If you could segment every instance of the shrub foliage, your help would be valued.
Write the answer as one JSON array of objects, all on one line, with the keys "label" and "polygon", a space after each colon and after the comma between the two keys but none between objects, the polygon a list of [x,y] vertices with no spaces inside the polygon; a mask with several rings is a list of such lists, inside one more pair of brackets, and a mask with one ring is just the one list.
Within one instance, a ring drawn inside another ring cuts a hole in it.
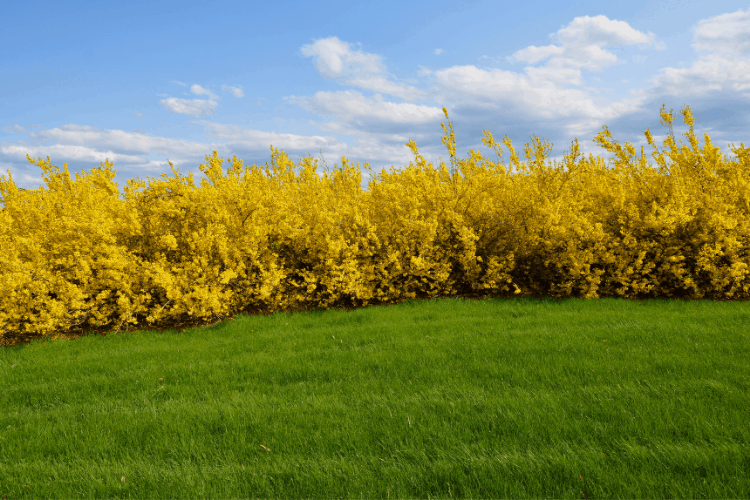
[{"label": "shrub foliage", "polygon": [[46,161],[27,159],[43,169],[48,190],[20,190],[0,175],[0,191],[5,207],[0,216],[0,338],[15,331],[50,338],[76,327],[91,330],[121,329],[124,325],[159,326],[181,317],[220,318],[241,310],[268,312],[314,307],[356,307],[422,297],[479,293],[500,296],[543,294],[553,297],[668,297],[742,300],[748,298],[748,233],[750,149],[737,148],[737,162],[727,162],[706,133],[703,151],[693,133],[693,118],[687,105],[682,111],[691,147],[677,148],[671,129],[673,114],[660,110],[671,131],[665,143],[671,164],[659,153],[648,129],[645,134],[659,169],[650,168],[642,146],[639,158],[630,142],[620,147],[605,126],[593,141],[617,156],[609,169],[602,158],[581,155],[576,138],[563,164],[545,165],[549,144],[532,137],[533,149],[525,144],[525,162],[520,162],[507,135],[504,139],[515,174],[501,163],[502,150],[487,130],[482,142],[500,155],[496,164],[471,149],[468,160],[458,160],[452,123],[442,140],[450,152],[451,168],[426,163],[413,140],[408,142],[416,160],[403,170],[377,173],[363,191],[361,171],[342,157],[342,166],[319,177],[311,158],[301,159],[299,168],[271,145],[271,165],[246,167],[234,156],[225,176],[216,150],[199,169],[209,178],[196,187],[191,173],[186,179],[171,165],[174,178],[128,181],[122,200],[109,161],[72,182],[66,163],[63,172]]}]

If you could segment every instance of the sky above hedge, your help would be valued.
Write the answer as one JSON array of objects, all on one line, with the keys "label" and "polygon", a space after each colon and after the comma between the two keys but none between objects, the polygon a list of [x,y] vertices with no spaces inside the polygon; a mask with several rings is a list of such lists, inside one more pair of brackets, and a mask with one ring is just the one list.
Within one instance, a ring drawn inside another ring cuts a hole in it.
[{"label": "sky above hedge", "polygon": [[[52,164],[81,174],[112,160],[121,194],[128,179],[173,176],[167,159],[184,175],[192,172],[198,185],[203,175],[198,167],[215,149],[224,160],[236,155],[246,166],[271,164],[271,144],[297,163],[301,157],[318,158],[318,173],[341,166],[343,155],[353,164],[367,162],[376,171],[404,168],[416,159],[406,143],[413,139],[428,162],[450,165],[448,150],[441,142],[444,105],[455,129],[458,158],[467,158],[470,148],[497,162],[496,154],[480,142],[488,129],[499,144],[507,134],[522,162],[524,146],[534,135],[553,144],[548,161],[561,160],[577,136],[582,153],[614,157],[591,141],[605,124],[619,143],[631,142],[639,155],[641,144],[655,168],[644,133],[649,128],[661,151],[668,132],[658,113],[663,104],[675,114],[674,134],[688,147],[680,109],[690,105],[701,149],[705,133],[731,159],[730,144],[750,146],[750,3],[737,1],[694,1],[568,2],[531,0],[522,2],[391,1],[369,2],[170,2],[154,0],[121,2],[10,2],[3,7],[5,22],[0,32],[0,174],[26,190],[45,186],[40,169],[25,158],[50,158]],[[509,153],[503,145],[503,164],[509,165]]]}]

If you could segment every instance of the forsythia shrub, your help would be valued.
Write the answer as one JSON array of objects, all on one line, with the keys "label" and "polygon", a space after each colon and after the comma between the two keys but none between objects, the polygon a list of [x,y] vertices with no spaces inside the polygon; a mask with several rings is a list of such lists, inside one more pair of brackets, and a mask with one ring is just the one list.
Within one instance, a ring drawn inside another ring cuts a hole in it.
[{"label": "forsythia shrub", "polygon": [[[433,295],[542,293],[554,297],[635,297],[745,298],[750,295],[748,230],[750,150],[735,150],[739,162],[726,163],[707,135],[702,153],[694,136],[692,115],[687,107],[682,111],[692,148],[677,149],[672,135],[665,141],[673,167],[667,167],[663,154],[652,153],[660,171],[650,169],[642,147],[638,160],[632,144],[613,144],[607,127],[593,140],[617,155],[611,170],[600,157],[581,157],[576,139],[562,165],[545,165],[548,145],[533,137],[534,149],[524,147],[527,162],[521,163],[506,135],[504,141],[517,175],[471,151],[469,160],[457,160],[452,123],[442,140],[451,155],[451,169],[426,163],[413,141],[408,141],[417,161],[399,172],[384,170],[362,191],[360,170],[342,157],[342,167],[319,178],[309,157],[300,161],[299,176],[287,155],[271,147],[271,166],[247,168],[234,157],[225,177],[216,150],[200,168],[207,178],[197,189],[191,174],[185,179],[170,164],[175,178],[127,181],[124,200],[119,198],[111,162],[72,182],[66,165],[63,173],[45,161],[28,159],[43,169],[48,190],[19,192],[11,180],[0,179],[5,208],[0,216],[0,338],[10,332],[37,333],[48,338],[82,324],[87,328],[158,325],[186,315],[200,318],[221,317],[246,307],[268,311],[347,304],[357,306]],[[483,143],[503,155],[487,130]],[[662,109],[661,114],[671,127],[672,117]],[[657,149],[647,129],[648,144]]]}]

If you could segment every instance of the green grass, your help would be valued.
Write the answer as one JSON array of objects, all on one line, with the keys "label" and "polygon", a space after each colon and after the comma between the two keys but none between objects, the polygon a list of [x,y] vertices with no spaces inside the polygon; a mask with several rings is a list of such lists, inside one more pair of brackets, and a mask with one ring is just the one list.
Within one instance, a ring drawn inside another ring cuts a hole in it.
[{"label": "green grass", "polygon": [[175,332],[142,332],[33,343],[0,349],[0,498],[462,498],[750,498],[750,337],[748,303],[667,300],[575,299],[419,300],[352,311],[336,310],[240,317],[211,327]]}]

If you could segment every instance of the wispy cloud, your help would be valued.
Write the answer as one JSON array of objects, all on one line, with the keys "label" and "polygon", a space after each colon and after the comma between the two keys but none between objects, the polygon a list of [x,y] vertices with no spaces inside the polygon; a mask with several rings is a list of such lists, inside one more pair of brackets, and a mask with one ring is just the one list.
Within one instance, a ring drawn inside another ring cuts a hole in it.
[{"label": "wispy cloud", "polygon": [[197,95],[208,95],[210,100],[215,100],[219,99],[217,96],[210,91],[200,86],[200,85],[195,84],[191,86],[191,92]]},{"label": "wispy cloud", "polygon": [[0,130],[4,131],[4,132],[16,135],[19,135],[27,132],[26,128],[22,126],[18,125],[15,125],[11,126],[6,126],[0,127]]},{"label": "wispy cloud", "polygon": [[162,107],[174,114],[184,114],[192,116],[196,118],[203,116],[215,114],[215,110],[218,105],[218,103],[214,101],[199,100],[199,99],[188,100],[175,98],[168,98],[159,102]]},{"label": "wispy cloud", "polygon": [[242,87],[231,87],[227,85],[222,85],[222,90],[227,91],[225,90],[230,90],[235,97],[239,98],[244,96],[244,94],[241,88]]}]

